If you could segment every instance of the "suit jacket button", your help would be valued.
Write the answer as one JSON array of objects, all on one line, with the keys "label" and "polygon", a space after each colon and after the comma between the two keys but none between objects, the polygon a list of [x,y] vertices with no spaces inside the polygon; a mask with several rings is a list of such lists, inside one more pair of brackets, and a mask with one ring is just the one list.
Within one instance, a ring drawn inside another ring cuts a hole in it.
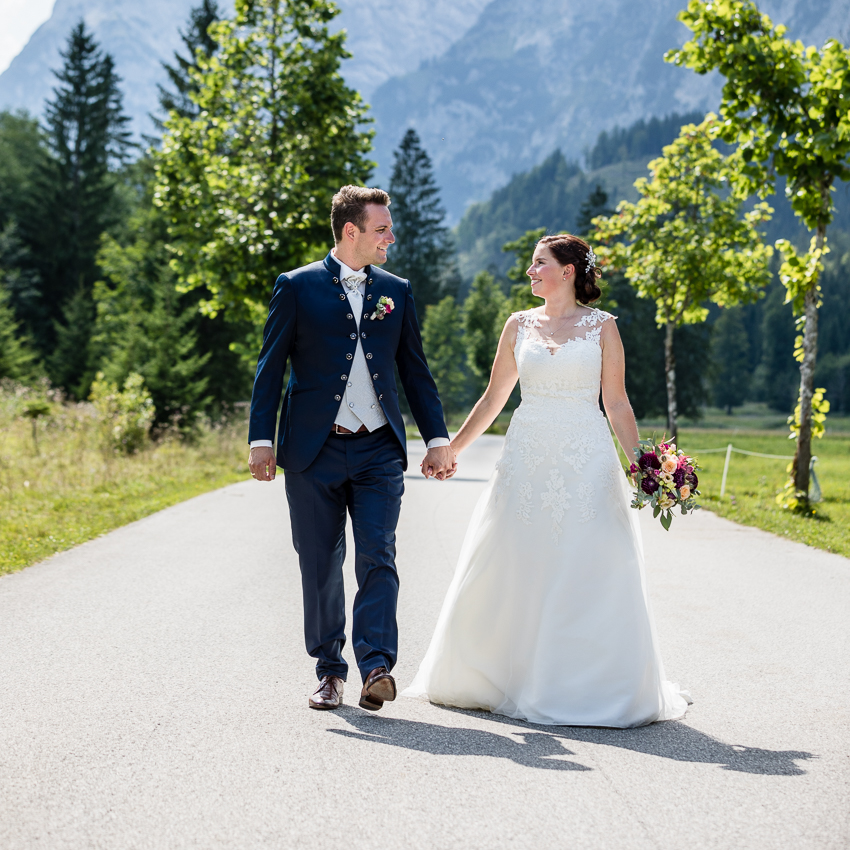
[{"label": "suit jacket button", "polygon": [[349,313],[348,313],[346,317],[348,320],[353,319],[353,314]]},{"label": "suit jacket button", "polygon": [[339,283],[339,279],[336,277],[334,277],[333,280],[334,283]]},{"label": "suit jacket button", "polygon": [[372,355],[371,353],[367,353],[366,355],[366,359],[370,360],[372,359]]},{"label": "suit jacket button", "polygon": [[346,299],[346,295],[343,293],[339,295],[340,300],[344,300],[343,301]]},{"label": "suit jacket button", "polygon": [[341,380],[346,381],[348,376],[344,374],[341,376]]},{"label": "suit jacket button", "polygon": [[349,353],[349,354],[346,355],[346,359],[350,361],[351,360],[353,359],[353,355]]},{"label": "suit jacket button", "polygon": [[378,396],[378,400],[381,401],[383,398],[383,394],[381,394]]},{"label": "suit jacket button", "polygon": [[341,397],[338,393],[334,396],[334,400],[337,401],[341,401]]},{"label": "suit jacket button", "polygon": [[350,333],[350,338],[352,339],[356,339],[357,336],[356,333],[352,333],[351,335]]},{"label": "suit jacket button", "polygon": [[367,336],[368,335],[364,332],[362,332],[361,335],[361,337],[365,339]]},{"label": "suit jacket button", "polygon": [[364,319],[368,319],[369,318],[369,314],[368,313],[364,313],[363,317]]},{"label": "suit jacket button", "polygon": [[379,376],[378,373],[374,373],[372,377],[374,379],[372,380],[377,380]]},{"label": "suit jacket button", "polygon": [[372,295],[370,294],[368,295],[367,296],[367,300],[372,300]]},{"label": "suit jacket button", "polygon": [[368,279],[368,284],[370,284],[370,286],[373,282],[371,278]]}]

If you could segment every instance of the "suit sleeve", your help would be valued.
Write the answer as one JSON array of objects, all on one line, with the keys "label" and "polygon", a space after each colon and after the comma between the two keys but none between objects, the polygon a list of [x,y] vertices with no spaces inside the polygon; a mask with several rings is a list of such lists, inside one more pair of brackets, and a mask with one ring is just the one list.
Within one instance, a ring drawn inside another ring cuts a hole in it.
[{"label": "suit sleeve", "polygon": [[443,411],[436,384],[428,368],[422,344],[412,291],[409,283],[405,282],[406,291],[401,335],[396,357],[399,374],[411,411],[426,445],[431,439],[439,437],[448,438],[448,433],[444,420]]},{"label": "suit sleeve", "polygon": [[262,348],[259,357],[252,394],[248,443],[255,440],[269,440],[274,441],[286,365],[294,338],[296,310],[292,285],[286,275],[281,275],[276,282],[269,309],[269,314],[264,328]]}]

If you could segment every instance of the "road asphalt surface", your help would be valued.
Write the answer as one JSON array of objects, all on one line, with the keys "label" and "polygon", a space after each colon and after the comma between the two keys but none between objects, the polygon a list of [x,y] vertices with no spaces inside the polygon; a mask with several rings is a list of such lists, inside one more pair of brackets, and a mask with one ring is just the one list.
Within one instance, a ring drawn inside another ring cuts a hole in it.
[{"label": "road asphalt surface", "polygon": [[[670,534],[642,514],[650,590],[668,677],[689,689],[695,701],[685,720],[629,730],[535,726],[483,713],[453,710],[402,697],[374,715],[357,708],[359,685],[353,662],[345,706],[336,712],[310,711],[306,701],[315,684],[312,661],[304,654],[299,573],[290,537],[283,479],[268,484],[246,481],[175,506],[0,581],[0,849],[123,848],[387,848],[677,848],[850,848],[850,560],[719,519],[706,511],[674,522]],[[492,469],[501,438],[484,437],[463,458],[457,478],[445,484],[417,477],[421,448],[413,445],[399,532],[400,660],[394,672],[402,688],[410,682],[427,646],[474,505]]]}]

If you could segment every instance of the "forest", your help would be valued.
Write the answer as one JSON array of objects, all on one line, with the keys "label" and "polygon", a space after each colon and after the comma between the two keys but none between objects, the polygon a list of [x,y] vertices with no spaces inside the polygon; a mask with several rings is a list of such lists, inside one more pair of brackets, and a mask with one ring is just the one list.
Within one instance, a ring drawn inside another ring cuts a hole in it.
[{"label": "forest", "polygon": [[[369,125],[351,120],[338,133],[350,140],[344,153],[325,145],[321,185],[289,178],[299,154],[281,147],[277,169],[262,166],[248,144],[238,151],[242,168],[254,168],[255,194],[195,179],[199,169],[220,168],[219,184],[229,180],[224,158],[204,160],[198,135],[210,129],[197,119],[200,112],[234,113],[210,77],[211,59],[235,33],[211,0],[194,9],[183,36],[185,50],[167,67],[169,86],[161,87],[158,125],[164,137],[133,141],[125,129],[120,78],[82,22],[69,36],[54,94],[42,119],[22,112],[0,114],[0,377],[26,385],[48,387],[79,403],[124,386],[131,375],[138,375],[151,404],[150,434],[192,434],[201,422],[221,420],[248,400],[266,296],[278,271],[321,256],[331,246],[325,208],[337,180],[369,181]],[[484,387],[501,326],[510,310],[531,304],[521,292],[529,246],[524,233],[592,232],[592,218],[611,214],[620,200],[636,198],[633,182],[698,114],[673,114],[602,132],[582,163],[568,162],[559,151],[468,210],[454,230],[447,227],[428,153],[411,129],[395,152],[390,186],[397,242],[386,268],[412,280],[426,347],[447,409],[462,414]],[[707,302],[706,319],[675,329],[679,412],[696,420],[707,403],[730,411],[746,402],[762,402],[782,414],[793,409],[800,379],[794,356],[795,318],[778,277],[779,257],[773,255],[769,281],[750,302],[722,308]],[[825,388],[834,413],[850,411],[850,331],[844,318],[850,292],[850,205],[847,184],[840,184],[821,285],[823,298],[816,383]],[[627,353],[629,393],[639,418],[664,415],[663,329],[655,322],[655,303],[639,294],[619,270],[605,274],[601,306],[617,314]],[[788,234],[802,248],[806,233],[780,194],[769,197],[774,211],[762,230],[766,243]],[[330,97],[357,99],[332,72],[321,84]],[[326,34],[315,50],[341,54],[339,37]],[[239,118],[221,132],[221,145],[234,144]],[[321,132],[329,120],[327,114],[312,116],[308,132]],[[288,204],[268,200],[284,187]],[[282,45],[265,44],[267,52],[286,50]],[[283,123],[288,104],[277,104]],[[266,242],[251,245],[261,230]],[[262,213],[245,217],[247,206]]]}]

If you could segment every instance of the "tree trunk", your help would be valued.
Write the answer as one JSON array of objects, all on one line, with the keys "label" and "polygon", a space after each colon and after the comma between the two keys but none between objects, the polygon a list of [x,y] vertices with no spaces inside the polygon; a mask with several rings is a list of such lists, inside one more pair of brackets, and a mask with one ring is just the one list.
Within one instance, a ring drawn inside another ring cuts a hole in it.
[{"label": "tree trunk", "polygon": [[667,426],[668,432],[668,439],[678,445],[678,434],[676,389],[675,356],[673,348],[673,338],[675,326],[673,322],[667,321],[665,331],[665,368],[668,408]]},{"label": "tree trunk", "polygon": [[[818,302],[817,279],[805,294],[805,324],[803,338],[803,359],[800,366],[800,424],[795,455],[793,463],[793,475],[795,491],[808,495],[812,432],[812,401],[814,390],[814,375],[816,362],[818,333]],[[817,249],[822,249],[825,241],[826,225],[819,225],[817,230],[816,245]]]}]

